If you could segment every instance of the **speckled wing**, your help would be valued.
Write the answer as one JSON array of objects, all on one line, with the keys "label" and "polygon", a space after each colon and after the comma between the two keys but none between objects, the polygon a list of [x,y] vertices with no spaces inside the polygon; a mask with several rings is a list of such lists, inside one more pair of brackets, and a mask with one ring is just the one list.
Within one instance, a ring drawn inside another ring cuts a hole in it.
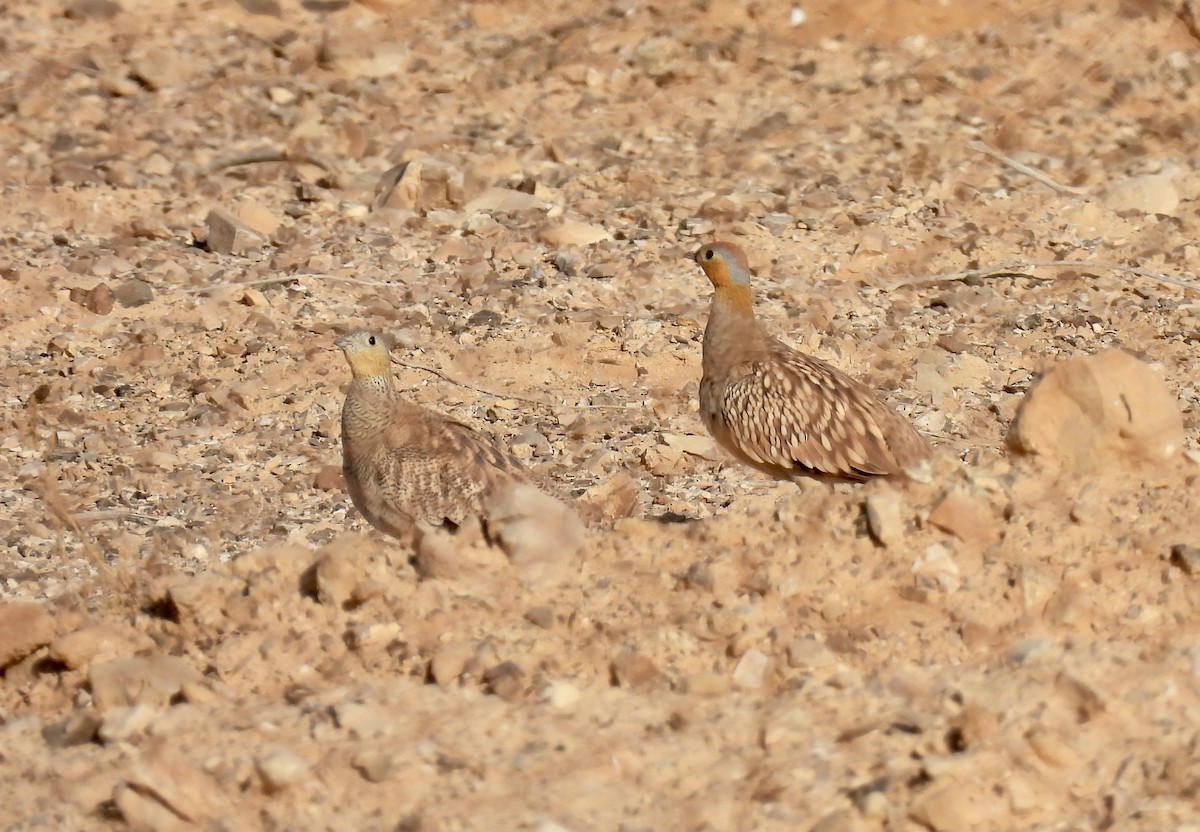
[{"label": "speckled wing", "polygon": [[431,413],[419,425],[410,421],[402,426],[392,426],[385,442],[387,449],[383,458],[377,461],[377,475],[380,488],[388,501],[403,509],[416,520],[437,526],[448,520],[457,525],[480,513],[483,498],[498,482],[512,480],[527,481],[527,475],[520,462],[485,440],[465,425]]},{"label": "speckled wing", "polygon": [[898,473],[907,465],[891,446],[898,443],[904,446],[903,456],[914,453],[917,459],[924,457],[925,441],[908,423],[875,396],[869,389],[820,360],[797,353],[780,344],[765,359],[744,364],[731,373],[724,389],[722,407],[728,439],[749,460],[760,465],[856,479]]}]

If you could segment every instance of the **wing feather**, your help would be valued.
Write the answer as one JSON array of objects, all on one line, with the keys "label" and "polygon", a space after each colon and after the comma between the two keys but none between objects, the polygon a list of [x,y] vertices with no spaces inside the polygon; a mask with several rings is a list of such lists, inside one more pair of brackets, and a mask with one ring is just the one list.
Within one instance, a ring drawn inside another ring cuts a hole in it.
[{"label": "wing feather", "polygon": [[728,437],[739,452],[754,463],[790,470],[800,469],[821,474],[857,479],[898,472],[901,468],[890,442],[892,433],[904,444],[925,443],[912,427],[866,387],[818,359],[803,355],[780,345],[763,359],[746,363],[731,375],[724,387],[721,409]]}]

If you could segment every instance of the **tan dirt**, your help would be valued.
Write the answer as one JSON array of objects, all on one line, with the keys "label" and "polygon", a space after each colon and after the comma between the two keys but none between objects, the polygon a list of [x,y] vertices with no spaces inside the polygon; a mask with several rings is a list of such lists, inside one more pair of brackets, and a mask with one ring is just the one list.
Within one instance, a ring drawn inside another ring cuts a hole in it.
[{"label": "tan dirt", "polygon": [[[761,2],[367,2],[73,0],[9,4],[0,18],[0,386],[0,657],[0,829],[705,830],[1200,830],[1200,305],[1199,33],[1194,3],[1159,0],[799,3]],[[394,339],[400,382],[414,399],[495,435],[589,521],[588,542],[561,582],[529,582],[494,553],[422,579],[408,550],[374,532],[351,509],[340,478],[339,409],[350,374],[332,341],[364,325]],[[721,455],[695,412],[709,285],[685,255],[719,235],[750,250],[760,314],[786,339],[876,387],[940,448],[931,483],[775,483]],[[1046,367],[1118,346],[1141,358],[1120,390],[1163,384],[1182,414],[1184,448],[1151,462],[1073,442],[1071,458],[1016,456],[1004,441],[1022,399]]]}]

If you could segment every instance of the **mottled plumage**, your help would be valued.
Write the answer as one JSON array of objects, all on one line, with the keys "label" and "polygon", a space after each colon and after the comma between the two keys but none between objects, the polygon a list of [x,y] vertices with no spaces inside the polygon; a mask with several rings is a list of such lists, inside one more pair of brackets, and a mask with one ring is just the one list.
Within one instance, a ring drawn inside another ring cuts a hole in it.
[{"label": "mottled plumage", "polygon": [[743,252],[731,243],[715,243],[701,247],[693,256],[715,287],[704,342],[700,408],[705,425],[719,443],[743,461],[776,476],[808,475],[823,478],[858,480],[910,471],[930,456],[929,444],[906,420],[879,399],[871,390],[823,361],[793,350],[765,332],[753,313],[748,263]]},{"label": "mottled plumage", "polygon": [[448,523],[455,526],[482,514],[484,501],[499,485],[528,481],[528,474],[518,460],[487,441],[469,427],[403,398],[395,389],[388,350],[379,336],[360,331],[337,341],[354,374],[342,411],[343,470],[353,503],[373,526],[391,535],[407,539],[418,523],[438,528]]}]

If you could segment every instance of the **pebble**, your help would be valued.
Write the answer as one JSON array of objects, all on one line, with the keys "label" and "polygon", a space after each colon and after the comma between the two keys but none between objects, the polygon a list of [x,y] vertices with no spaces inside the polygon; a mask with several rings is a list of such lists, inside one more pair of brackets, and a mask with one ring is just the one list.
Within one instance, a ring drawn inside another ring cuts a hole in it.
[{"label": "pebble", "polygon": [[232,255],[243,255],[260,247],[263,241],[261,237],[246,227],[233,215],[219,208],[213,208],[207,215],[205,221],[205,242],[209,250],[217,254]]},{"label": "pebble", "polygon": [[129,308],[141,306],[151,302],[154,298],[154,291],[148,283],[138,278],[130,278],[120,283],[112,293],[114,300],[123,307]]},{"label": "pebble", "polygon": [[439,686],[446,687],[456,682],[460,677],[474,653],[474,648],[465,642],[455,641],[439,646],[430,664],[430,675]]},{"label": "pebble", "polygon": [[315,566],[314,575],[318,599],[320,603],[337,607],[345,607],[352,597],[356,586],[360,583],[364,575],[363,565],[359,563],[354,550],[348,547],[332,545],[319,558]]},{"label": "pebble", "polygon": [[642,654],[634,652],[624,652],[612,661],[611,668],[612,676],[615,683],[623,688],[639,692],[647,691],[660,686],[663,680],[663,675],[655,663],[648,657]]},{"label": "pebble", "polygon": [[923,553],[914,562],[911,570],[914,575],[935,582],[940,589],[948,594],[957,590],[961,584],[959,568],[953,557],[951,550],[942,543],[935,543],[928,546]]},{"label": "pebble", "polygon": [[267,792],[277,792],[309,779],[311,771],[310,764],[292,751],[284,749],[272,752],[255,760],[255,766]]},{"label": "pebble", "polygon": [[574,706],[582,698],[582,693],[576,685],[566,680],[554,680],[544,688],[541,695],[542,699],[558,710],[568,709]]},{"label": "pebble", "polygon": [[953,535],[969,545],[983,547],[999,541],[1000,536],[998,527],[991,517],[988,508],[978,500],[959,489],[953,489],[942,498],[929,514],[929,522],[934,526]]},{"label": "pebble", "polygon": [[110,314],[114,306],[114,294],[106,283],[101,282],[89,290],[78,287],[71,289],[69,294],[70,300],[83,306],[95,314],[104,316]]},{"label": "pebble", "polygon": [[156,708],[146,704],[114,707],[107,710],[100,719],[96,734],[101,741],[108,743],[128,741],[132,738],[145,732],[154,720],[158,712]]},{"label": "pebble", "polygon": [[813,637],[795,639],[787,646],[787,662],[789,667],[798,669],[803,668],[818,669],[828,667],[836,662],[836,658],[832,651],[822,642]]},{"label": "pebble", "polygon": [[903,514],[905,506],[902,500],[895,492],[888,490],[880,490],[867,495],[865,506],[870,534],[875,541],[885,547],[890,547],[901,541],[904,535],[904,525]]},{"label": "pebble", "polygon": [[53,617],[39,604],[31,602],[9,602],[0,604],[0,670],[19,661],[52,641],[55,634],[55,623]]},{"label": "pebble", "polygon": [[572,220],[565,221],[544,226],[538,234],[539,240],[546,245],[556,248],[582,247],[613,239],[611,234],[603,227]]},{"label": "pebble", "polygon": [[399,761],[396,754],[388,751],[369,750],[360,753],[353,758],[352,765],[368,782],[379,783],[391,779],[399,771]]},{"label": "pebble", "polygon": [[1173,546],[1170,555],[1170,563],[1187,575],[1192,576],[1200,573],[1200,547],[1180,543]]},{"label": "pebble", "polygon": [[735,666],[732,677],[735,686],[744,689],[758,689],[763,686],[772,664],[771,658],[757,649],[751,648],[744,653]]}]

